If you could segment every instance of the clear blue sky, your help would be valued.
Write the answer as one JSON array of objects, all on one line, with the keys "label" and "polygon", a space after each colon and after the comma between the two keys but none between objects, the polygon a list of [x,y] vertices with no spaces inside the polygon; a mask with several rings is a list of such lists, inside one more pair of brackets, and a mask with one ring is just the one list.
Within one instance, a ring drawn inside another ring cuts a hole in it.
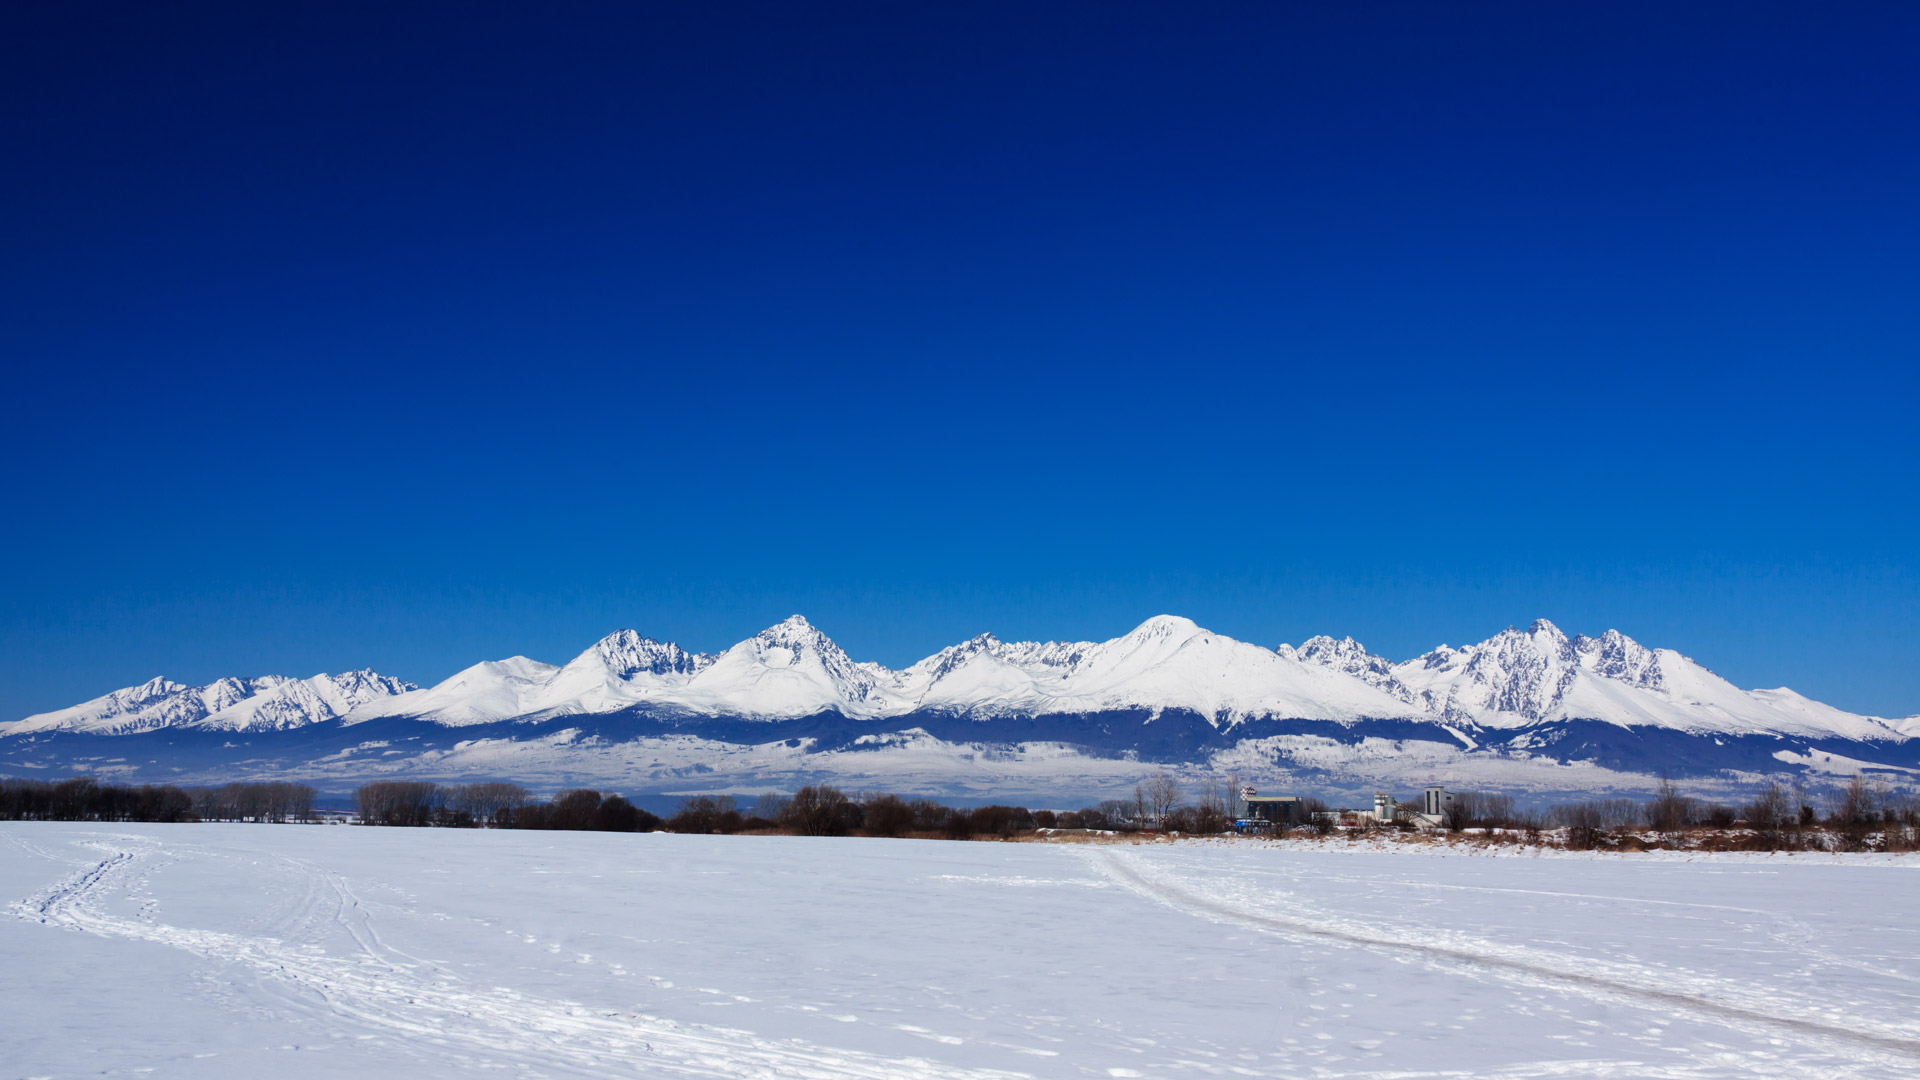
[{"label": "clear blue sky", "polygon": [[1920,78],[1920,9],[1910,4],[861,4],[99,4],[76,1],[0,5],[0,346],[5,350],[0,719],[60,706],[162,673],[180,680],[363,667],[430,683],[473,661],[520,653],[560,662],[619,626],[710,650],[801,611],[859,657],[899,665],[966,636],[1105,638],[1163,611],[1260,644],[1345,633],[1396,659],[1547,616],[1571,632],[1611,628],[1689,653],[1743,686],[1787,685],[1858,712],[1920,713]]}]

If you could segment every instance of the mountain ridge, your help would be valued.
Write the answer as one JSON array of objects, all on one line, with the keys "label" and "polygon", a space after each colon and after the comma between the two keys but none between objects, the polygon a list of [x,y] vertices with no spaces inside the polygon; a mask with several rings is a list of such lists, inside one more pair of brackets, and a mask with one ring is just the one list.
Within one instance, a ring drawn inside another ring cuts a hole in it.
[{"label": "mountain ridge", "polygon": [[1825,736],[1874,741],[1920,738],[1920,722],[1853,715],[1785,689],[1741,690],[1675,650],[1648,648],[1617,630],[1570,637],[1545,618],[1460,648],[1444,645],[1397,664],[1352,639],[1319,636],[1269,649],[1214,633],[1181,616],[1158,615],[1105,642],[1005,642],[986,632],[898,670],[855,660],[803,616],[795,615],[717,653],[695,653],[626,628],[607,635],[562,666],[519,657],[481,662],[426,688],[366,670],[301,679],[267,676],[188,687],[159,677],[67,708],[0,725],[0,736],[61,731],[117,736],[174,727],[266,732],[335,721],[348,726],[386,718],[412,718],[448,727],[632,710],[774,723],[828,713],[868,722],[928,712],[983,718],[1176,710],[1204,717],[1223,731],[1256,719],[1309,720],[1348,725],[1366,720],[1411,721],[1498,737],[1553,723],[1587,721],[1703,734]]}]

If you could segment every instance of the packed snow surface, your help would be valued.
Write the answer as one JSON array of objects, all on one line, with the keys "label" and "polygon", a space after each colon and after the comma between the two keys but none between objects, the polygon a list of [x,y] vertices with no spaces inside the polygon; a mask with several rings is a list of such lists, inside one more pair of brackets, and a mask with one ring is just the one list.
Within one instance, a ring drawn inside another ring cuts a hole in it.
[{"label": "packed snow surface", "polygon": [[0,823],[1,1056],[7,1076],[325,1077],[412,1076],[939,1078],[986,1077],[1912,1077],[1920,1065],[1920,861],[1881,856],[1501,857],[1247,843],[1064,845],[227,825],[154,826]]}]

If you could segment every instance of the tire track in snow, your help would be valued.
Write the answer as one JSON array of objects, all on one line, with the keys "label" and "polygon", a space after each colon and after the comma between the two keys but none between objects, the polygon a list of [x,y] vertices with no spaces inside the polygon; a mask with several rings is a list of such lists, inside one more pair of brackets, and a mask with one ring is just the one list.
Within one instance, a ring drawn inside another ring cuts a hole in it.
[{"label": "tire track in snow", "polygon": [[1699,995],[1663,989],[1616,978],[1565,970],[1544,964],[1473,949],[1419,941],[1270,914],[1236,905],[1143,872],[1134,860],[1109,850],[1086,853],[1106,874],[1132,890],[1169,907],[1267,931],[1277,931],[1368,947],[1387,949],[1431,959],[1526,976],[1589,991],[1621,996],[1642,1003],[1678,1008],[1722,1020],[1757,1024],[1920,1060],[1920,1038],[1870,1032],[1719,1001]]},{"label": "tire track in snow", "polygon": [[[471,987],[443,972],[430,982],[391,956],[365,919],[340,918],[364,953],[349,959],[311,952],[274,938],[179,927],[115,916],[103,909],[106,896],[147,860],[163,853],[159,842],[116,835],[83,842],[105,857],[10,907],[15,917],[101,937],[145,941],[177,948],[209,960],[243,965],[322,1000],[331,1015],[409,1038],[414,1049],[461,1050],[478,1063],[530,1058],[545,1066],[563,1065],[593,1076],[605,1076],[611,1066],[639,1067],[649,1075],[821,1080],[1011,1080],[1028,1074],[954,1067],[920,1058],[895,1059],[790,1040],[768,1040],[743,1030],[691,1024],[537,998],[499,987]],[[318,871],[345,908],[360,906],[336,874]]]}]

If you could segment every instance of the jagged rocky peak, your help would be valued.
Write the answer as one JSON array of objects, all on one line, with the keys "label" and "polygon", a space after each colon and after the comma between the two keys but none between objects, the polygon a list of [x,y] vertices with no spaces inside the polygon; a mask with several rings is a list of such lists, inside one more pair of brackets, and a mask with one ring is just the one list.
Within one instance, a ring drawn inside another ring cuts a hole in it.
[{"label": "jagged rocky peak", "polygon": [[825,657],[836,655],[843,658],[847,655],[839,646],[801,615],[796,614],[757,633],[750,641],[765,660],[776,650],[787,650],[796,658],[810,654]]},{"label": "jagged rocky peak", "polygon": [[1350,667],[1371,667],[1373,662],[1386,663],[1385,659],[1371,654],[1361,643],[1349,636],[1337,639],[1327,635],[1319,635],[1306,639],[1294,652],[1297,658],[1343,669]]},{"label": "jagged rocky peak", "polygon": [[1476,648],[1466,667],[1470,675],[1488,690],[1482,706],[1539,720],[1545,718],[1559,703],[1575,679],[1577,667],[1571,641],[1553,623],[1540,618],[1524,634],[1509,628]]},{"label": "jagged rocky peak", "polygon": [[370,700],[375,697],[395,695],[416,689],[418,685],[393,677],[382,675],[370,669],[358,669],[320,677],[329,680],[344,695]]},{"label": "jagged rocky peak", "polygon": [[1306,640],[1297,649],[1283,645],[1277,651],[1300,661],[1319,665],[1353,676],[1403,701],[1414,703],[1417,696],[1396,676],[1394,665],[1385,658],[1371,653],[1359,642],[1349,636],[1337,639],[1327,635],[1319,635]]},{"label": "jagged rocky peak", "polygon": [[[288,680],[273,675],[243,680],[230,677],[220,679],[199,689],[197,696],[210,712],[216,712],[229,707],[259,692],[277,687]],[[327,679],[332,676],[320,676]]]},{"label": "jagged rocky peak", "polygon": [[934,680],[941,679],[969,661],[981,655],[994,655],[1005,647],[991,632],[984,632],[964,642],[944,648],[915,667],[922,667]]},{"label": "jagged rocky peak", "polygon": [[1572,640],[1556,625],[1543,617],[1533,622],[1526,633],[1528,639],[1539,651],[1569,659],[1573,654]]},{"label": "jagged rocky peak", "polygon": [[1394,673],[1415,695],[1408,699],[1449,720],[1469,722],[1482,710],[1492,710],[1537,720],[1545,718],[1559,703],[1573,684],[1580,665],[1571,640],[1550,621],[1539,618],[1523,632],[1511,626],[1480,643],[1456,649],[1444,645],[1416,659],[1394,667]]},{"label": "jagged rocky peak", "polygon": [[1370,653],[1362,644],[1351,637],[1336,639],[1325,634],[1306,639],[1297,649],[1288,645],[1275,650],[1300,661],[1319,665],[1375,682],[1376,678],[1393,681],[1393,667],[1390,661]]},{"label": "jagged rocky peak", "polygon": [[1593,674],[1645,687],[1657,689],[1664,685],[1664,675],[1658,654],[1615,629],[1610,629],[1598,638],[1582,635],[1575,639],[1574,647],[1582,662]]},{"label": "jagged rocky peak", "polygon": [[793,647],[800,647],[819,641],[830,641],[818,628],[813,626],[804,616],[796,614],[762,630],[754,636],[754,640]]},{"label": "jagged rocky peak", "polygon": [[659,675],[673,674],[692,675],[712,662],[712,656],[691,653],[674,643],[657,641],[629,629],[623,629],[608,636],[596,644],[593,651],[609,672],[624,679],[643,673]]},{"label": "jagged rocky peak", "polygon": [[144,683],[112,692],[107,697],[117,702],[131,705],[144,703],[176,694],[190,688],[160,676],[156,676]]}]

